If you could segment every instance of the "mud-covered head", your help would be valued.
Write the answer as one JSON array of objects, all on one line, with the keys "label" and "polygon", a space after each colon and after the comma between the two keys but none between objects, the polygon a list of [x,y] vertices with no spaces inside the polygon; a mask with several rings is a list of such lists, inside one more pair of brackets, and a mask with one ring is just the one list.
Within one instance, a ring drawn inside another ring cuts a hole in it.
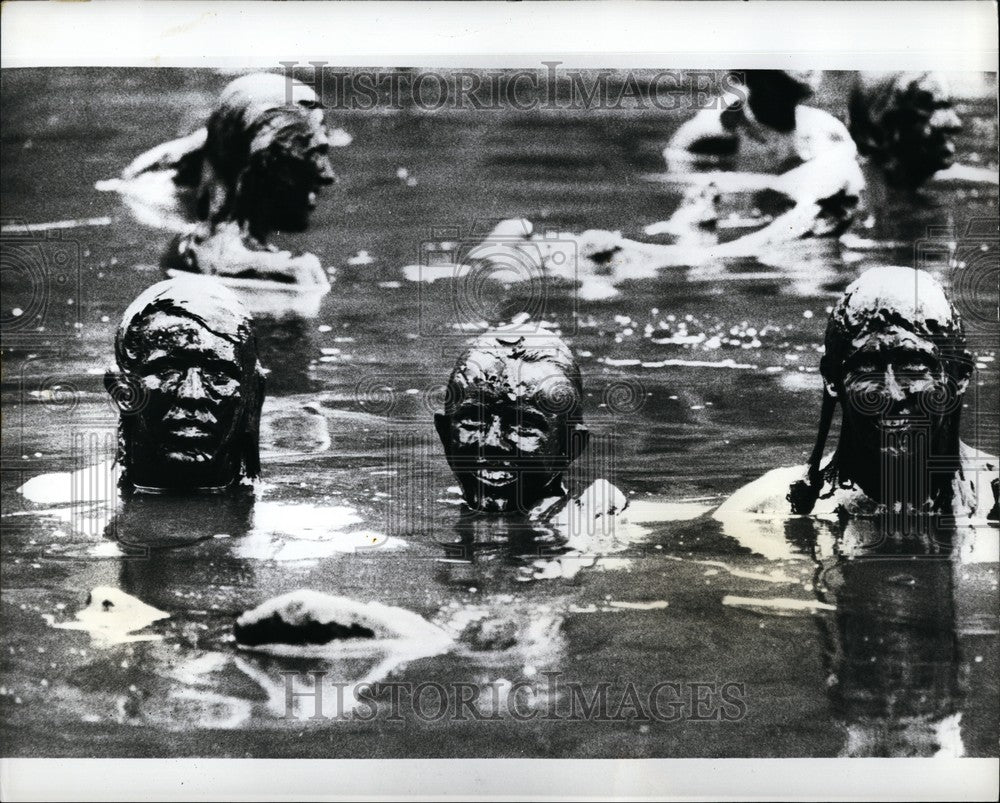
[{"label": "mud-covered head", "polygon": [[849,128],[860,152],[881,167],[891,185],[911,189],[917,188],[935,173],[953,164],[955,149],[954,135],[961,129],[961,122],[953,108],[948,88],[942,76],[932,72],[892,72],[874,74],[862,73],[857,76],[849,103]]},{"label": "mud-covered head", "polygon": [[273,230],[300,231],[306,228],[320,188],[335,179],[329,160],[329,142],[322,105],[311,88],[284,76],[260,73],[239,78],[224,89],[207,125],[206,151],[211,171],[209,186],[205,187],[205,214],[214,223],[232,218],[249,224],[252,234],[263,240]]},{"label": "mud-covered head", "polygon": [[193,278],[179,278],[160,282],[140,294],[125,311],[114,342],[118,372],[109,371],[105,378],[106,387],[120,410],[119,453],[123,482],[134,487],[173,490],[226,487],[239,480],[259,474],[259,424],[264,395],[264,371],[258,360],[252,317],[230,291],[215,281]]},{"label": "mud-covered head", "polygon": [[825,335],[825,352],[821,362],[821,371],[831,394],[844,389],[848,371],[859,360],[863,361],[875,356],[890,358],[903,355],[933,363],[950,377],[963,393],[972,371],[972,358],[966,347],[966,339],[960,315],[937,280],[930,273],[905,267],[886,266],[869,269],[846,288],[844,294],[831,311]]},{"label": "mud-covered head", "polygon": [[734,75],[742,81],[748,90],[747,102],[754,117],[762,123],[780,131],[792,131],[795,127],[795,109],[801,102],[811,97],[818,85],[820,73],[815,71],[751,70],[735,71]]},{"label": "mud-covered head", "polygon": [[[889,487],[890,478],[895,477],[922,498],[911,500],[919,507],[930,501],[935,503],[946,484],[943,472],[937,479],[929,474],[929,457],[948,463],[957,461],[961,402],[974,367],[959,314],[936,279],[926,272],[903,267],[882,267],[870,269],[850,285],[831,312],[826,331],[825,352],[819,363],[824,382],[824,415],[810,467],[811,484],[816,487],[822,473],[826,479],[858,483],[868,496],[882,502],[895,498],[902,489]],[[820,473],[819,462],[835,403],[842,405],[843,423],[839,444],[831,464]]]},{"label": "mud-covered head", "polygon": [[582,381],[579,368],[569,347],[558,336],[541,333],[526,334],[515,330],[490,332],[475,338],[461,355],[449,379],[445,411],[434,418],[448,460],[461,485],[466,502],[474,509],[493,512],[527,512],[542,499],[566,493],[561,478],[572,461],[586,448],[588,432],[582,420]]}]

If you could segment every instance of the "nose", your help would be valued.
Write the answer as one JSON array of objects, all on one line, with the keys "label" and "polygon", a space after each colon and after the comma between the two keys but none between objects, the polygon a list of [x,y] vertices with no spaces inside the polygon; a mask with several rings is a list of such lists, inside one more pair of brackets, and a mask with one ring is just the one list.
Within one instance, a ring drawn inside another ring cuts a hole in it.
[{"label": "nose", "polygon": [[892,368],[889,368],[886,372],[884,386],[884,393],[894,402],[900,402],[906,399],[906,392],[896,377]]},{"label": "nose", "polygon": [[500,419],[494,416],[491,421],[483,438],[482,443],[483,446],[497,449],[506,449],[506,443],[503,437],[502,429]]},{"label": "nose", "polygon": [[333,170],[327,155],[324,154],[318,158],[318,170],[317,177],[319,182],[324,185],[330,185],[336,182],[337,178]]},{"label": "nose", "polygon": [[205,386],[200,369],[193,367],[187,370],[177,390],[177,396],[179,399],[200,400],[205,397]]},{"label": "nose", "polygon": [[930,124],[932,128],[940,130],[958,131],[961,127],[961,121],[954,109],[950,108],[941,108],[934,111],[930,119]]}]

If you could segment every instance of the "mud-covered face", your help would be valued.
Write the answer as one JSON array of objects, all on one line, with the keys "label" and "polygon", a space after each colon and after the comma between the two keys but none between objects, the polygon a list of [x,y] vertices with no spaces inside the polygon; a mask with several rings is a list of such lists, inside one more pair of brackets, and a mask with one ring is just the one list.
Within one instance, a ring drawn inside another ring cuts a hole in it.
[{"label": "mud-covered face", "polygon": [[895,151],[897,160],[896,177],[898,183],[920,184],[936,172],[953,165],[955,150],[955,135],[961,128],[961,122],[944,89],[931,81],[912,83],[899,93],[893,108],[885,115],[884,122],[888,139],[887,146]]},{"label": "mud-covered face", "polygon": [[541,499],[563,493],[562,476],[578,449],[573,443],[584,440],[586,432],[580,423],[570,423],[569,412],[579,401],[573,383],[549,362],[513,362],[504,365],[499,363],[483,370],[481,366],[466,366],[453,377],[451,392],[457,399],[452,413],[436,415],[436,424],[450,465],[459,481],[466,503],[478,510],[493,512],[527,512]]},{"label": "mud-covered face", "polygon": [[128,469],[136,485],[163,487],[224,485],[232,481],[239,468],[239,430],[248,402],[249,371],[233,343],[213,333],[191,318],[159,310],[145,319],[134,354],[135,358],[124,373],[136,391],[133,396],[141,401],[134,412],[124,411],[133,417],[131,451]]},{"label": "mud-covered face", "polygon": [[335,178],[329,159],[329,139],[321,117],[317,120],[301,120],[280,138],[253,157],[245,179],[245,187],[253,196],[251,201],[257,210],[255,217],[261,221],[264,229],[298,232],[307,228],[321,188],[332,183]]},{"label": "mud-covered face", "polygon": [[844,414],[855,442],[853,447],[863,453],[895,459],[930,455],[946,423],[946,412],[955,409],[961,390],[952,382],[940,361],[930,352],[898,345],[885,348],[868,348],[860,350],[845,363],[843,376]]}]

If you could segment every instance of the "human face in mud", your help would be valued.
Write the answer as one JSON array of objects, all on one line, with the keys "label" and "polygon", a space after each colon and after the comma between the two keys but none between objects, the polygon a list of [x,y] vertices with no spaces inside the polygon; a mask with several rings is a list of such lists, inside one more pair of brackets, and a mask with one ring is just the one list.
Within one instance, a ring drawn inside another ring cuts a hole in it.
[{"label": "human face in mud", "polygon": [[131,445],[125,467],[134,485],[164,488],[183,487],[215,487],[227,485],[237,477],[240,464],[240,439],[251,394],[249,383],[253,380],[252,362],[233,342],[216,334],[195,319],[169,311],[156,311],[137,322],[126,336],[134,345],[130,350],[134,358],[122,373],[133,388],[133,397],[139,400],[134,411],[122,410],[131,417]]},{"label": "human face in mud", "polygon": [[918,185],[935,173],[954,164],[955,135],[961,128],[961,122],[952,105],[945,87],[930,76],[898,90],[896,104],[885,115],[886,136],[897,145],[900,179],[908,178],[908,183]]},{"label": "human face in mud", "polygon": [[310,217],[317,204],[318,195],[322,187],[333,183],[335,176],[329,160],[329,139],[322,120],[304,119],[300,117],[282,128],[270,143],[252,157],[250,166],[244,179],[244,188],[256,210],[251,216],[261,230],[276,230],[292,232],[304,231],[308,226]]},{"label": "human face in mud", "polygon": [[944,367],[930,350],[891,342],[871,345],[856,352],[844,365],[843,386],[845,399],[844,415],[853,439],[852,449],[862,454],[869,454],[879,460],[915,458],[920,451],[928,457],[946,427],[947,413],[955,409],[962,390],[951,381]]},{"label": "human face in mud", "polygon": [[527,512],[544,498],[563,495],[562,474],[586,443],[586,428],[570,415],[579,405],[579,392],[562,368],[547,361],[530,362],[506,359],[501,355],[473,351],[457,369],[450,384],[451,411],[436,416],[436,425],[450,465],[459,481],[465,501],[472,508],[486,512]]}]

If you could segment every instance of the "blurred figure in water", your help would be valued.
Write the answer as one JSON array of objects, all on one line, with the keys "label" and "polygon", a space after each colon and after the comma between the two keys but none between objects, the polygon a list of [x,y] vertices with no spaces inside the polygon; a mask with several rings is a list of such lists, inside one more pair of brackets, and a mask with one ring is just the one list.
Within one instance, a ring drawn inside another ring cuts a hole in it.
[{"label": "blurred figure in water", "polygon": [[233,488],[258,475],[260,467],[259,448],[260,414],[264,399],[264,373],[257,356],[252,320],[232,293],[215,282],[189,278],[163,281],[149,288],[134,300],[124,314],[115,339],[116,370],[105,375],[105,385],[121,412],[117,460],[121,469],[121,485],[124,490],[150,492],[218,492]]},{"label": "blurred figure in water", "polygon": [[[938,282],[926,272],[900,267],[872,268],[850,285],[830,314],[820,369],[824,382],[822,410],[816,442],[807,467],[779,468],[736,492],[714,514],[722,519],[741,513],[780,514],[856,515],[936,513],[965,518],[997,518],[997,459],[965,444],[960,438],[961,403],[974,369],[960,317]],[[822,463],[826,440],[838,401],[844,411],[839,441],[833,455]]]},{"label": "blurred figure in water", "polygon": [[311,87],[277,74],[258,73],[237,78],[224,88],[205,127],[185,137],[160,145],[136,158],[123,172],[119,180],[99,183],[98,189],[117,189],[142,221],[183,231],[163,258],[163,268],[289,282],[328,284],[312,254],[294,256],[267,243],[274,231],[300,232],[306,229],[320,189],[335,180],[329,160],[330,139],[325,124],[323,107]]},{"label": "blurred figure in water", "polygon": [[862,72],[854,76],[848,103],[850,132],[857,145],[865,180],[862,204],[869,215],[864,225],[879,237],[900,238],[899,218],[905,221],[920,220],[914,214],[914,201],[926,198],[922,191],[936,184],[998,184],[998,170],[956,163],[956,137],[962,128],[962,122],[955,110],[948,85],[941,75],[931,72],[900,72],[872,73]]},{"label": "blurred figure in water", "polygon": [[775,241],[785,241],[806,236],[839,235],[850,223],[863,185],[856,161],[856,149],[845,126],[829,113],[803,104],[819,86],[819,71],[746,70],[729,75],[734,100],[719,97],[717,107],[704,109],[678,129],[663,154],[674,179],[691,185],[679,211],[668,221],[647,226],[646,233],[684,236],[694,219],[699,226],[711,226],[717,218],[716,202],[720,193],[749,193],[761,190],[774,190],[785,198],[784,208],[766,228],[746,237],[742,247],[727,243],[735,256]]},{"label": "blurred figure in water", "polygon": [[961,121],[953,106],[949,90],[942,76],[934,73],[905,72],[867,73],[857,73],[851,91],[849,105],[849,124],[851,134],[866,165],[866,176],[869,184],[878,178],[895,189],[916,190],[941,171],[946,171],[955,164],[955,135],[961,131]]},{"label": "blurred figure in water", "polygon": [[[216,145],[209,147],[209,127],[202,126],[190,134],[157,146],[135,158],[121,173],[120,179],[99,183],[98,189],[115,189],[121,191],[127,200],[132,199],[139,204],[135,210],[142,220],[152,225],[165,224],[170,228],[187,223],[208,217],[208,196],[213,193],[214,172],[209,160],[210,150],[216,151],[212,160],[223,164],[229,157],[218,153],[219,137],[214,137]],[[315,130],[325,129],[323,106],[313,90],[304,84],[275,74],[257,73],[236,78],[224,88],[216,102],[212,117],[248,131],[258,119],[272,112],[283,109],[298,113]],[[171,212],[162,221],[154,213],[159,209]],[[148,202],[150,214],[142,215],[144,201]]]},{"label": "blurred figure in water", "polygon": [[288,90],[285,77],[262,74],[243,77],[227,87],[208,121],[198,205],[200,223],[172,243],[162,261],[164,268],[227,276],[324,285],[328,283],[314,254],[294,256],[267,243],[274,231],[302,232],[306,229],[320,189],[335,180],[328,158],[329,141],[318,101],[309,101],[310,90],[294,104],[276,103],[279,84],[282,94]]}]

